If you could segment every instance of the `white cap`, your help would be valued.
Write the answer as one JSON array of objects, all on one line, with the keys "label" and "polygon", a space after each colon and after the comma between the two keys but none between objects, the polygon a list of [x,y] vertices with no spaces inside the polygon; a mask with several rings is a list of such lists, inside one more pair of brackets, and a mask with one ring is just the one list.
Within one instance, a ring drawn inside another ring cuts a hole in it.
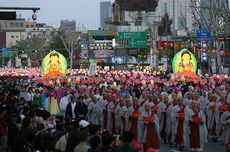
[{"label": "white cap", "polygon": [[79,123],[79,127],[82,128],[84,128],[88,126],[89,124],[90,123],[85,120],[81,120]]}]

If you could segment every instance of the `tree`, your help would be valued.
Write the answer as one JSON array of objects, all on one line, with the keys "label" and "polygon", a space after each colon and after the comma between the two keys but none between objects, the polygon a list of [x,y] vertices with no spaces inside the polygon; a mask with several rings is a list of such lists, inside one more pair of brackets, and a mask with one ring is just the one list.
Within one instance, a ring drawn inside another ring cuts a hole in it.
[{"label": "tree", "polygon": [[229,13],[228,4],[226,0],[204,0],[206,1],[191,0],[191,11],[194,17],[195,24],[197,25],[199,29],[208,29],[212,34],[212,39],[211,43],[214,49],[215,48],[216,49],[217,57],[217,67],[219,73],[222,73],[222,64],[220,54],[221,47],[223,46],[223,42],[219,41],[218,40],[218,33],[222,32],[223,33],[224,32],[224,28],[226,24],[229,24]]},{"label": "tree", "polygon": [[64,43],[63,42],[61,38],[61,34],[59,33],[62,31],[57,32],[57,33],[53,38],[49,44],[49,49],[50,49],[54,50],[65,49]]},{"label": "tree", "polygon": [[[86,29],[84,25],[78,25],[76,31],[59,31],[60,37],[63,43],[65,48],[69,55],[70,63],[70,67],[72,70],[73,66],[73,59],[74,53],[75,51],[80,51],[80,43],[82,32]],[[81,52],[77,52],[79,53]]]},{"label": "tree", "polygon": [[41,51],[45,48],[43,47],[46,47],[46,38],[42,37],[30,37],[32,38],[27,38],[24,40],[22,40],[16,43],[16,45],[11,48],[14,48],[20,51],[20,50],[25,51]]},{"label": "tree", "polygon": [[161,36],[167,36],[172,34],[171,27],[172,23],[173,23],[172,19],[169,19],[169,16],[166,12],[164,16],[163,16],[159,26],[158,27],[158,35]]}]

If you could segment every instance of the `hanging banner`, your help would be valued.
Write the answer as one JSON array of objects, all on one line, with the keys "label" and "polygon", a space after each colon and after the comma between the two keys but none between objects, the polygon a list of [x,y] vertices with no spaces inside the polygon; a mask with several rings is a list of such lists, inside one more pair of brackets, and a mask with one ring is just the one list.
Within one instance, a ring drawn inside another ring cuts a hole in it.
[{"label": "hanging banner", "polygon": [[97,61],[92,59],[90,61],[89,72],[89,76],[94,76],[96,74],[97,66]]},{"label": "hanging banner", "polygon": [[43,78],[53,77],[64,76],[65,76],[65,75],[67,71],[67,61],[65,57],[61,54],[55,51],[53,51],[46,56],[45,57],[42,62],[42,68]]},{"label": "hanging banner", "polygon": [[198,78],[197,74],[196,76],[197,66],[197,61],[195,57],[189,50],[185,49],[182,50],[175,55],[173,61],[172,65],[173,67],[173,71],[176,75],[180,74],[178,75],[183,75],[185,76],[194,78]]}]

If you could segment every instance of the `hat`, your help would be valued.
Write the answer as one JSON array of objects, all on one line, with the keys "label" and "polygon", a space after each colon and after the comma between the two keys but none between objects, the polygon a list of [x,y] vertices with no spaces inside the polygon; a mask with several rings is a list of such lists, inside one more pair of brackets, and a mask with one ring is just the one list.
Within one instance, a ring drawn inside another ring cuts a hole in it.
[{"label": "hat", "polygon": [[90,123],[84,120],[81,120],[79,123],[79,127],[82,128],[86,128],[89,124]]}]

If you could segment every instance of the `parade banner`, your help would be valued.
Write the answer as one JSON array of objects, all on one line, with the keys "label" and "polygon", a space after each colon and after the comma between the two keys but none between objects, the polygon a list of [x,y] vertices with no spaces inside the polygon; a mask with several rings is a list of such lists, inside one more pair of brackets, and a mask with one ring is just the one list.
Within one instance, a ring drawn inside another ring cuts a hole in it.
[{"label": "parade banner", "polygon": [[96,74],[97,66],[97,60],[91,59],[90,62],[89,72],[89,76],[94,76]]},{"label": "parade banner", "polygon": [[55,51],[53,51],[50,53],[43,59],[42,64],[42,70],[43,78],[63,76],[65,76],[65,75],[67,71],[67,61],[63,55]]},{"label": "parade banner", "polygon": [[195,79],[199,77],[196,75],[197,67],[197,61],[195,57],[189,50],[185,49],[184,49],[182,50],[175,55],[173,61],[172,65],[174,74],[189,77],[191,77]]}]

